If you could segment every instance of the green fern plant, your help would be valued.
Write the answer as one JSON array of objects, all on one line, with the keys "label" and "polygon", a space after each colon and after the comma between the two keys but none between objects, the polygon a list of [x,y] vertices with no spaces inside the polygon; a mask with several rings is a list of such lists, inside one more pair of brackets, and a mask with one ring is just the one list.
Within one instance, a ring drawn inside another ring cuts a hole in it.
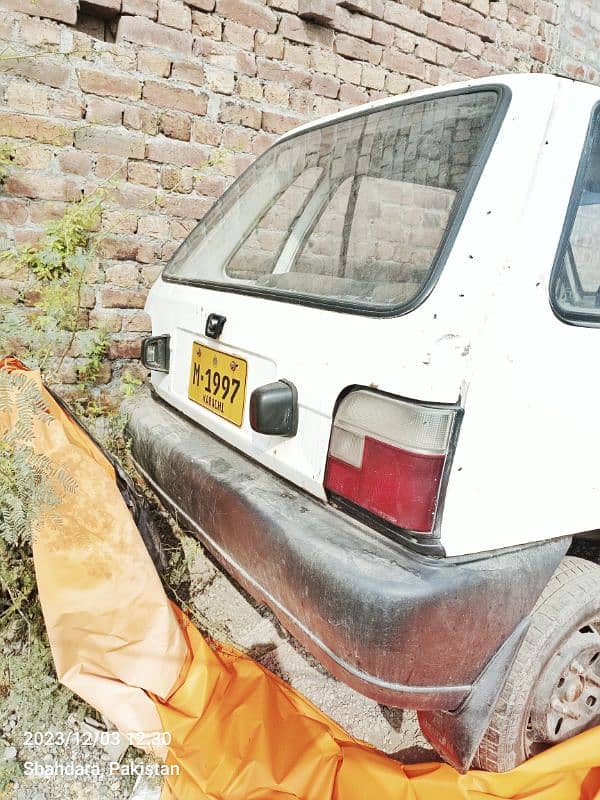
[{"label": "green fern plant", "polygon": [[110,342],[109,334],[105,330],[101,329],[90,337],[90,341],[86,349],[84,364],[77,369],[78,377],[84,387],[88,387],[96,383],[100,375],[108,349]]},{"label": "green fern plant", "polygon": [[68,207],[63,216],[46,224],[45,233],[41,240],[32,244],[25,244],[0,253],[0,261],[8,262],[27,269],[39,280],[53,280],[85,269],[90,259],[89,249],[92,237],[99,226],[104,198],[102,192],[98,192],[84,198]]}]

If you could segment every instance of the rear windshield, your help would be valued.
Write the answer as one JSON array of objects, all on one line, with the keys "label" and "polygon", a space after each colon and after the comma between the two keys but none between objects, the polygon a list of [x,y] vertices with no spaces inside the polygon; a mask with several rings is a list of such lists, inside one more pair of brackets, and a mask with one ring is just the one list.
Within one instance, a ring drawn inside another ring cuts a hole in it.
[{"label": "rear windshield", "polygon": [[259,293],[277,298],[369,311],[397,309],[412,305],[428,287],[445,244],[479,170],[500,94],[494,88],[411,101],[361,114],[292,136],[271,148],[246,171],[208,213],[174,255],[163,275],[168,280],[214,285],[242,292]]}]

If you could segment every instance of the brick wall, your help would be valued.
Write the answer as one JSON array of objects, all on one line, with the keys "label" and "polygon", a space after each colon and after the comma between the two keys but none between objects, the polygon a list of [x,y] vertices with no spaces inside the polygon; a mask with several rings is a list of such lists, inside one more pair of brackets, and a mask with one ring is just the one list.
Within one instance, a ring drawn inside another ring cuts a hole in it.
[{"label": "brick wall", "polygon": [[[102,185],[110,188],[103,217],[105,235],[97,270],[84,293],[90,327],[106,327],[113,335],[110,355],[112,366],[101,379],[115,383],[126,360],[137,357],[141,337],[150,329],[143,307],[147,291],[174,249],[227,186],[277,135],[305,120],[390,94],[399,94],[418,87],[508,71],[542,71],[560,63],[568,72],[576,61],[587,69],[596,57],[597,42],[588,43],[585,25],[598,16],[584,0],[574,0],[568,10],[564,0],[226,0],[0,0],[0,138],[15,145],[16,159],[0,200],[0,238],[22,242],[38,237],[45,221],[61,215],[66,204]],[[13,301],[22,300],[19,282],[3,280],[0,292]],[[65,366],[65,382],[75,379],[74,365],[79,354],[76,342]]]},{"label": "brick wall", "polygon": [[600,4],[595,0],[568,0],[564,5],[560,19],[559,42],[554,55],[554,68],[562,74],[575,78],[597,83],[600,78]]}]

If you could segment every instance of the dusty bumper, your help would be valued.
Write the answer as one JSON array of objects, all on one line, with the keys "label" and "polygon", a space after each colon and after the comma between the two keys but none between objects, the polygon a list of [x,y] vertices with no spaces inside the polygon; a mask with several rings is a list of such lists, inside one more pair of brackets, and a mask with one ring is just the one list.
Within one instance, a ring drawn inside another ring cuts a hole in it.
[{"label": "dusty bumper", "polygon": [[473,683],[496,651],[530,611],[565,550],[564,541],[549,542],[472,560],[438,559],[417,555],[295,488],[196,425],[160,401],[147,398],[132,410],[129,428],[133,441],[132,456],[143,475],[197,536],[252,595],[272,608],[282,622],[333,674],[382,704],[423,709],[456,709],[469,694]]}]

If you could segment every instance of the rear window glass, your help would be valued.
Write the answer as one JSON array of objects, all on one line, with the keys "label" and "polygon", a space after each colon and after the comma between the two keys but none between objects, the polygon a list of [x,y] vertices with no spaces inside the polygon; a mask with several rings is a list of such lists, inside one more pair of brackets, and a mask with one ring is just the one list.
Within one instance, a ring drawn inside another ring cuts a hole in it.
[{"label": "rear window glass", "polygon": [[213,285],[286,299],[369,310],[398,308],[411,304],[429,283],[466,191],[481,166],[481,157],[499,99],[497,90],[488,89],[413,101],[362,114],[300,133],[274,146],[255,162],[215,205],[173,256],[164,273],[166,279]]},{"label": "rear window glass", "polygon": [[594,115],[590,132],[580,167],[566,222],[553,279],[553,301],[560,314],[568,319],[587,321],[596,324],[600,321],[600,121],[598,110]]}]

